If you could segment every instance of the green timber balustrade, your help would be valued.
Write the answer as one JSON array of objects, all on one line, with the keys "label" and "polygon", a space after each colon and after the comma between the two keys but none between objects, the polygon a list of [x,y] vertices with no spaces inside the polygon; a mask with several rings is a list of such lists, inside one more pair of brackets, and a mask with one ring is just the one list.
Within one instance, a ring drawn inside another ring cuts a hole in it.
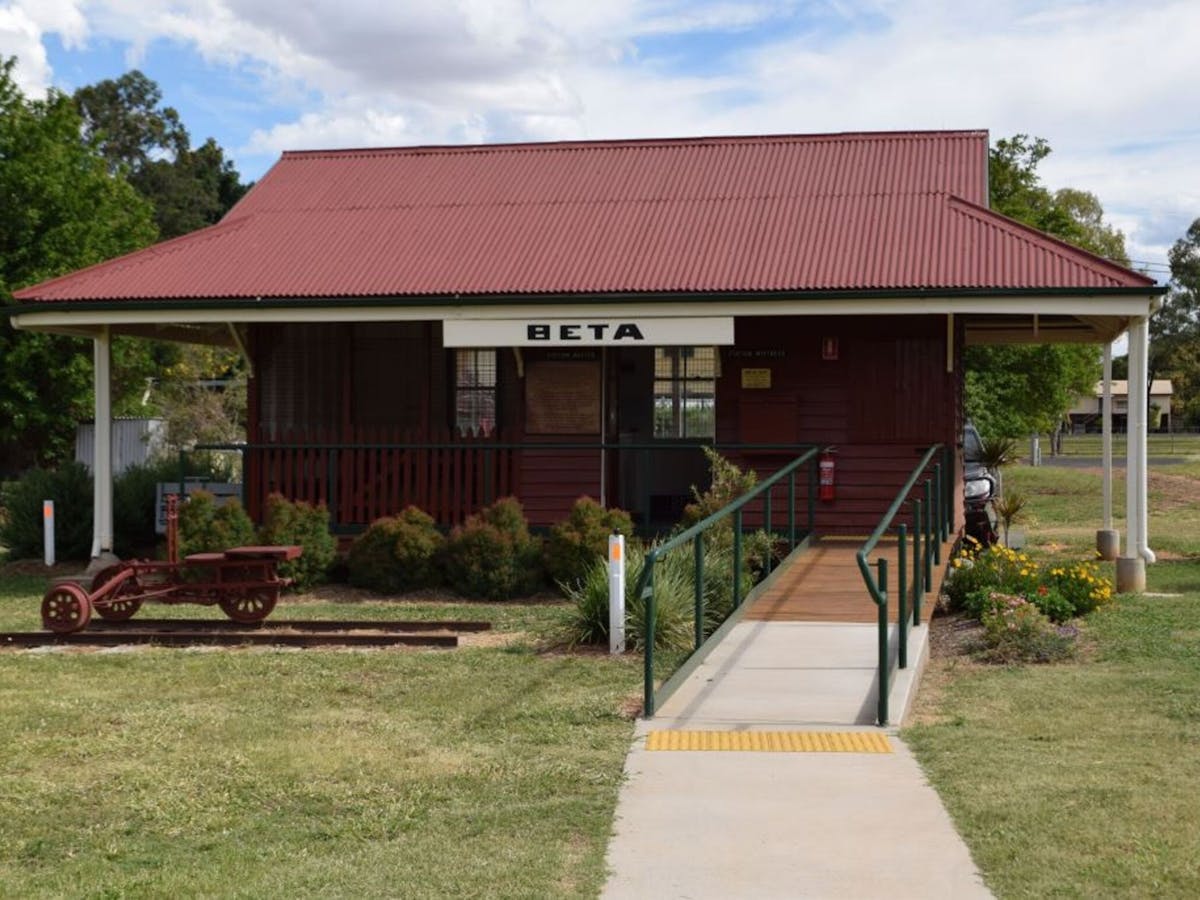
[{"label": "green timber balustrade", "polygon": [[[813,534],[815,511],[813,502],[816,490],[818,448],[813,446],[742,495],[706,518],[647,552],[634,594],[645,604],[644,629],[644,716],[652,718],[659,704],[667,699],[682,680],[683,667],[660,688],[656,690],[655,659],[656,605],[654,567],[665,554],[691,542],[694,556],[694,656],[704,643],[704,534],[726,519],[732,517],[733,547],[733,609],[741,606],[741,577],[743,541],[743,517],[747,505],[761,497],[763,520],[773,537],[772,491],[787,482],[787,531],[785,537],[790,552],[797,547],[796,506],[796,477],[801,467],[808,465],[807,514],[806,536]],[[768,558],[766,568],[769,575],[772,560]]]},{"label": "green timber balustrade", "polygon": [[[906,499],[910,499],[912,514],[912,573],[908,573],[908,551],[909,525],[903,521],[896,526],[898,552],[897,561],[898,637],[897,662],[899,669],[907,668],[907,645],[910,624],[919,625],[923,593],[932,590],[932,569],[941,564],[941,547],[954,529],[953,502],[954,459],[945,445],[935,444],[926,451],[870,536],[856,553],[857,563],[870,596],[877,607],[878,637],[878,686],[877,723],[883,727],[889,720],[888,698],[890,685],[888,590],[888,560],[881,555],[876,562],[878,577],[873,576],[868,556],[891,527]],[[914,490],[923,474],[924,478],[919,491]]]}]

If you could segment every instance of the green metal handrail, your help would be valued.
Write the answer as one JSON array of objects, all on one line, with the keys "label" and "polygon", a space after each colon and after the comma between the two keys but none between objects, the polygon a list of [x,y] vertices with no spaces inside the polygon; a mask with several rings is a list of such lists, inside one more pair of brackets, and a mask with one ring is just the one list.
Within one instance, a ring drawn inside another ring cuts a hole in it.
[{"label": "green metal handrail", "polygon": [[[953,467],[945,444],[935,444],[926,451],[868,539],[856,553],[857,563],[871,598],[877,607],[878,641],[878,684],[877,719],[880,726],[888,724],[888,701],[890,674],[888,630],[888,560],[882,556],[877,560],[878,578],[873,577],[867,557],[891,526],[906,499],[939,452],[943,458],[934,464],[934,475],[924,480],[920,497],[912,499],[913,519],[913,545],[911,586],[909,577],[907,547],[909,530],[906,522],[897,525],[898,559],[898,667],[907,669],[907,644],[909,624],[919,624],[923,592],[932,589],[931,569],[941,562],[941,546],[953,527],[952,500],[954,493],[947,481],[953,474]],[[908,602],[911,595],[911,611]]]},{"label": "green metal handrail", "polygon": [[[747,492],[709,516],[646,553],[634,593],[645,605],[644,658],[644,714],[647,719],[653,717],[659,699],[655,687],[655,656],[656,604],[654,592],[654,569],[658,560],[668,552],[692,541],[695,562],[694,590],[695,594],[695,645],[692,652],[699,650],[705,639],[703,624],[704,613],[703,546],[704,533],[726,518],[733,515],[733,604],[735,610],[741,605],[742,531],[744,506],[764,494],[764,521],[769,534],[774,535],[770,496],[771,490],[784,479],[788,479],[788,534],[789,550],[794,550],[798,543],[795,517],[796,473],[801,466],[809,463],[809,477],[807,495],[807,535],[813,532],[815,514],[816,460],[819,448],[813,445],[808,450]],[[769,573],[770,559],[765,563]]]}]

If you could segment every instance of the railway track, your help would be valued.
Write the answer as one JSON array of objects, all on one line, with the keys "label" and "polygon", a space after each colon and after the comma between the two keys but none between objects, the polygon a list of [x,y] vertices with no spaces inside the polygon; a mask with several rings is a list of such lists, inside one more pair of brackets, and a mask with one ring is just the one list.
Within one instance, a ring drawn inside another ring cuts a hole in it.
[{"label": "railway track", "polygon": [[491,622],[464,620],[301,620],[268,618],[257,624],[241,624],[228,619],[136,618],[120,622],[109,621],[96,617],[91,620],[87,630],[150,631],[175,631],[198,630],[259,632],[264,631],[329,632],[372,631],[388,633],[418,633],[434,631],[459,632],[479,632],[492,629]]},{"label": "railway track", "polygon": [[27,648],[44,646],[108,647],[145,644],[176,647],[201,646],[276,646],[310,648],[319,647],[374,647],[407,646],[451,648],[458,646],[460,632],[478,632],[490,629],[490,623],[466,621],[436,621],[414,622],[346,620],[331,621],[295,620],[270,620],[249,626],[225,620],[191,619],[141,619],[122,622],[94,621],[87,630],[59,635],[49,631],[0,633],[0,648]]}]

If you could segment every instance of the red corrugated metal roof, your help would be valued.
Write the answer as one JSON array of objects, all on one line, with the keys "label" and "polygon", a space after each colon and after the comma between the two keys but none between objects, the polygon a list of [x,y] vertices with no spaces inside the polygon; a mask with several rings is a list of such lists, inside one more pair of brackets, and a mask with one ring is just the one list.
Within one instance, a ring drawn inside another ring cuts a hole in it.
[{"label": "red corrugated metal roof", "polygon": [[1151,286],[1154,282],[986,210],[987,134],[969,131],[588,142],[287,153],[219,225],[17,292],[20,300],[291,298],[602,293],[1107,288]]}]

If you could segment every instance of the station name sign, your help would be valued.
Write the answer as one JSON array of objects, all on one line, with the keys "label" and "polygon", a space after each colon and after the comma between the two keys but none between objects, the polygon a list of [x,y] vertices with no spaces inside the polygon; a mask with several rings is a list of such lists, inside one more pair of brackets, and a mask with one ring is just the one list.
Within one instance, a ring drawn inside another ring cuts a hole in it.
[{"label": "station name sign", "polygon": [[444,345],[448,347],[528,347],[732,345],[734,338],[733,317],[629,318],[527,319],[459,319],[444,321]]}]

